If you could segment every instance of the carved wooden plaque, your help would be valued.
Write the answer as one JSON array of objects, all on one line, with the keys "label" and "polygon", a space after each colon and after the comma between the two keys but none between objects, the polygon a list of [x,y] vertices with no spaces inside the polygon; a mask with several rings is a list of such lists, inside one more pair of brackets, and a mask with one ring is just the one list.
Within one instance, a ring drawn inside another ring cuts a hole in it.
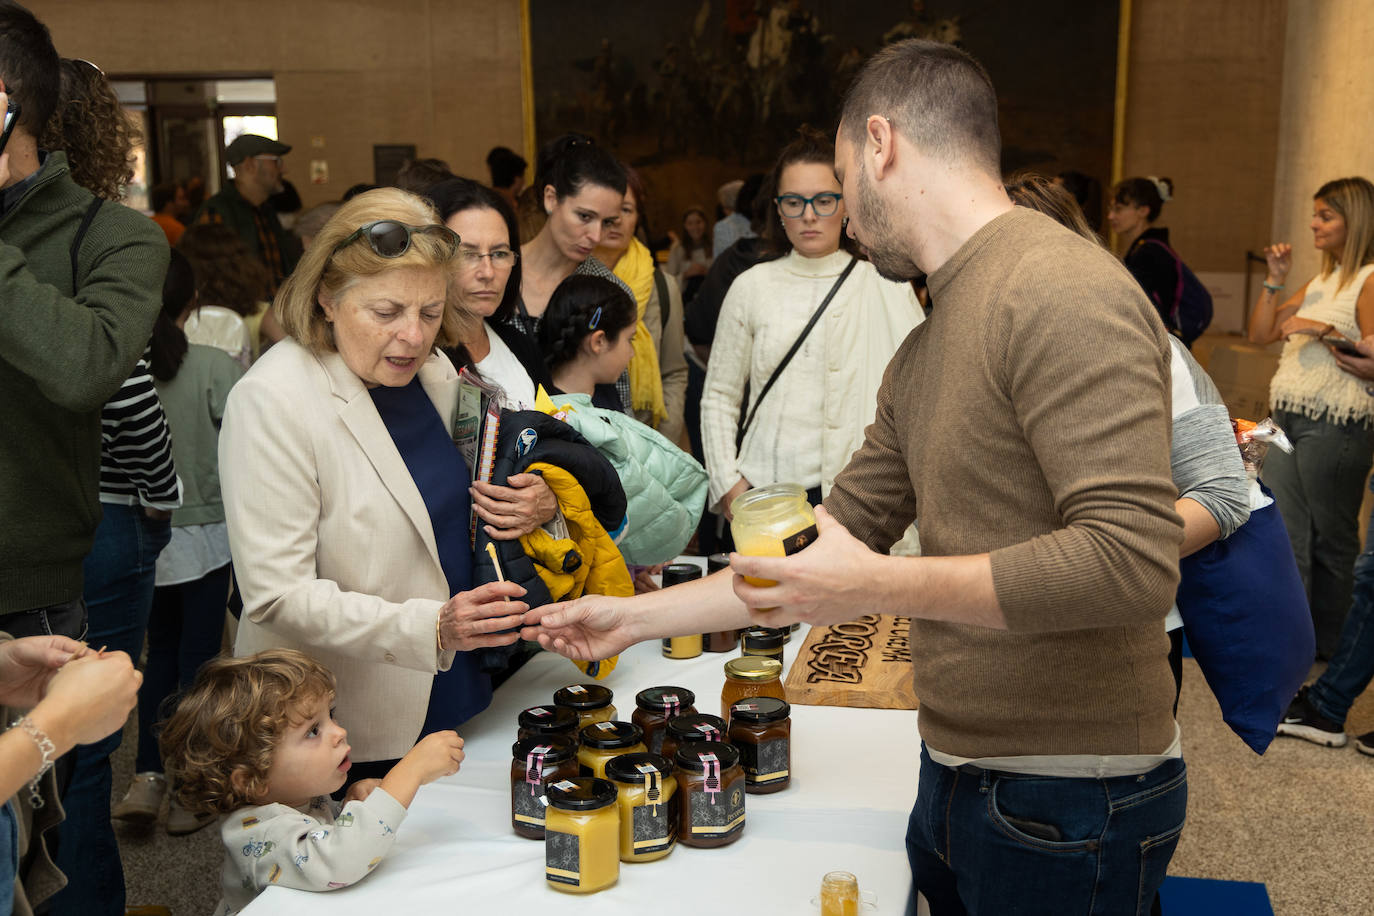
[{"label": "carved wooden plaque", "polygon": [[912,679],[910,645],[910,618],[885,615],[866,615],[851,621],[826,627],[811,627],[785,679],[786,698],[793,704],[906,709],[919,708]]}]

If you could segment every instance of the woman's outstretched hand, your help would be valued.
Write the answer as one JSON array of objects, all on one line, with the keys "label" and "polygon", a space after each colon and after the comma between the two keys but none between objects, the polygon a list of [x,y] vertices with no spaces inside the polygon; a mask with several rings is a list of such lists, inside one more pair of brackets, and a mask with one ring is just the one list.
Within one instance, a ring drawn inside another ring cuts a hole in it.
[{"label": "woman's outstretched hand", "polygon": [[597,595],[588,595],[573,601],[547,605],[529,610],[525,615],[521,638],[538,641],[543,648],[577,660],[598,660],[614,656],[638,641],[633,625],[634,615],[628,598]]}]

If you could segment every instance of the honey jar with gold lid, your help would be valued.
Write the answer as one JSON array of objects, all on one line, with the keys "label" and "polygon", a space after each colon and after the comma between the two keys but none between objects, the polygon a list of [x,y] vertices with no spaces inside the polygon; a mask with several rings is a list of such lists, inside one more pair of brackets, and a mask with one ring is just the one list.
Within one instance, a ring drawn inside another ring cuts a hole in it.
[{"label": "honey jar with gold lid", "polygon": [[661,754],[672,761],[679,746],[692,742],[726,742],[727,726],[725,720],[715,715],[703,713],[696,713],[676,717],[670,720],[664,732]]},{"label": "honey jar with gold lid", "polygon": [[729,742],[739,751],[741,766],[745,773],[747,791],[751,794],[766,794],[780,791],[790,785],[790,706],[786,701],[771,697],[757,697],[739,701],[732,706],[728,736]]},{"label": "honey jar with gold lid", "polygon": [[728,721],[729,712],[732,705],[741,700],[761,696],[770,696],[786,700],[786,695],[781,680],[782,665],[778,660],[757,656],[743,656],[727,661],[724,666],[725,680],[721,697],[722,717]]},{"label": "honey jar with gold lid", "polygon": [[662,858],[670,853],[676,842],[679,817],[679,802],[674,766],[667,758],[655,753],[632,753],[613,758],[606,766],[606,777],[617,787],[620,816],[620,855],[622,862],[644,862]]},{"label": "honey jar with gold lid", "polygon": [[553,696],[553,704],[571,709],[578,714],[579,729],[590,723],[607,721],[615,718],[617,710],[612,704],[613,694],[610,689],[598,684],[573,684],[557,690]]},{"label": "honey jar with gold lid", "polygon": [[543,839],[545,830],[545,788],[548,783],[580,775],[576,742],[566,736],[550,735],[519,739],[512,747],[511,788],[512,806],[512,826],[515,834],[532,839]]},{"label": "honey jar with gold lid", "polygon": [[682,687],[670,686],[658,686],[645,689],[636,694],[636,709],[630,720],[642,729],[646,746],[650,752],[657,753],[661,751],[664,734],[668,721],[679,716],[696,713],[694,692]]},{"label": "honey jar with gold lid", "polygon": [[618,881],[620,868],[619,817],[616,787],[607,780],[588,777],[573,777],[549,783],[545,790],[548,803],[545,828],[546,880],[553,889],[569,893],[592,893],[614,885]]},{"label": "honey jar with gold lid", "polygon": [[580,747],[578,751],[578,759],[581,775],[604,778],[606,765],[612,758],[624,754],[648,751],[643,742],[643,732],[639,727],[629,722],[611,720],[587,724],[580,732]]},{"label": "honey jar with gold lid", "polygon": [[731,844],[740,838],[745,826],[745,806],[746,784],[737,749],[726,743],[708,743],[694,742],[679,747],[675,756],[678,773],[678,790],[681,796],[678,840],[685,845],[709,848]]}]

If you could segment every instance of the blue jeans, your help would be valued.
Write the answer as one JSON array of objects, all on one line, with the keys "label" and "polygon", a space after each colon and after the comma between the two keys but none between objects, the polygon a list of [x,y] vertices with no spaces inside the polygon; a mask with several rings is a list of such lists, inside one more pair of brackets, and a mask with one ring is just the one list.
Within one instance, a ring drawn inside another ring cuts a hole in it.
[{"label": "blue jeans", "polygon": [[1352,600],[1342,628],[1338,646],[1327,669],[1309,690],[1308,699],[1322,715],[1338,723],[1344,722],[1352,704],[1374,678],[1374,517],[1366,536],[1366,548],[1354,562]]},{"label": "blue jeans", "polygon": [[228,599],[231,565],[225,564],[196,581],[156,588],[148,629],[148,659],[138,700],[139,739],[135,767],[136,772],[164,772],[157,741],[159,725],[172,711],[166,702],[191,685],[200,666],[217,655],[222,645],[225,609]]},{"label": "blue jeans", "polygon": [[926,896],[932,916],[1005,916],[1009,914],[1060,916],[1120,916],[1148,914],[1182,830],[1186,811],[1186,767],[1181,759],[1167,761],[1144,775],[1097,779],[1033,777],[967,767],[953,770],[933,762],[923,747],[918,798],[911,814],[906,841],[915,889]]},{"label": "blue jeans", "polygon": [[[171,537],[170,521],[149,519],[141,507],[105,504],[92,548],[83,565],[85,599],[88,615],[87,641],[95,647],[123,651],[137,661],[142,648],[152,602],[156,559]],[[111,735],[93,744],[77,746],[72,753],[72,776],[62,800],[67,817],[61,825],[57,862],[69,882],[51,901],[52,916],[123,915],[125,904],[124,877],[110,815],[112,780],[110,758],[122,741],[122,729]]]},{"label": "blue jeans", "polygon": [[17,877],[18,849],[16,814],[13,804],[9,801],[0,801],[0,916],[11,916],[13,909],[14,886]]},{"label": "blue jeans", "polygon": [[1364,483],[1374,457],[1374,430],[1357,423],[1336,424],[1277,409],[1273,416],[1295,446],[1292,455],[1270,448],[1263,469],[1263,481],[1272,490],[1289,536],[1299,571],[1307,590],[1313,619],[1318,656],[1333,658],[1352,593],[1352,568],[1359,549],[1358,513]]}]

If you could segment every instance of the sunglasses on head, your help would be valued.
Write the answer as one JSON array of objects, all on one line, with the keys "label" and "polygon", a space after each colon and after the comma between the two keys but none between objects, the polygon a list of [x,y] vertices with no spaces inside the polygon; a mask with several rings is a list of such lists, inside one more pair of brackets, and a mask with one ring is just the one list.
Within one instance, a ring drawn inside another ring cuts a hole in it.
[{"label": "sunglasses on head", "polygon": [[390,259],[400,257],[409,251],[413,234],[422,233],[435,235],[448,244],[451,253],[457,252],[460,244],[460,237],[446,226],[435,224],[420,226],[412,226],[393,220],[380,220],[364,224],[337,244],[333,250],[335,254],[359,239],[365,237],[373,251],[379,256]]}]

